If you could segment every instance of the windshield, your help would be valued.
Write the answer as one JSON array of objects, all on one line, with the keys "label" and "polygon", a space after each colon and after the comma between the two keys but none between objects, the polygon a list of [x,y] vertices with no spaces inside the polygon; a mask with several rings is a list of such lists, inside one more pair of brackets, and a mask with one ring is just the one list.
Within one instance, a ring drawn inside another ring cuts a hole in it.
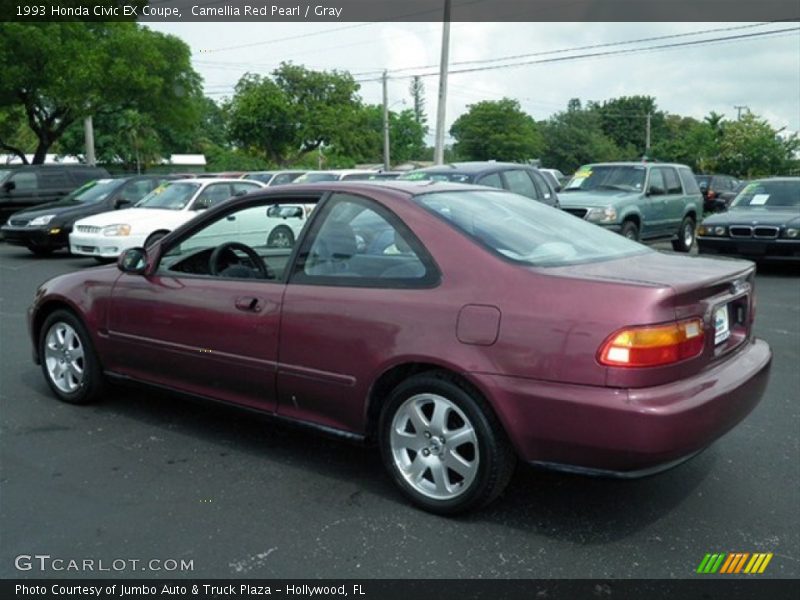
[{"label": "windshield", "polygon": [[243,179],[248,180],[253,180],[258,181],[264,183],[269,183],[275,174],[274,172],[257,172],[255,173],[250,173],[244,176]]},{"label": "windshield", "polygon": [[564,191],[616,190],[625,191],[642,191],[644,187],[646,169],[645,165],[588,165],[581,168],[577,171],[564,189]]},{"label": "windshield", "polygon": [[200,187],[199,183],[167,183],[157,188],[148,194],[134,206],[142,208],[164,209],[171,210],[180,210],[185,207]]},{"label": "windshield", "polygon": [[421,181],[423,180],[428,181],[446,181],[458,183],[471,183],[473,179],[472,175],[456,172],[442,171],[436,172],[420,171],[416,171],[401,176],[396,179],[400,180]]},{"label": "windshield", "polygon": [[89,204],[88,203],[100,202],[105,199],[119,187],[124,182],[123,180],[99,179],[88,183],[69,194],[60,201],[63,203],[69,203],[76,202]]},{"label": "windshield", "polygon": [[465,191],[430,193],[414,197],[416,202],[434,214],[450,223],[488,249],[512,261],[535,266],[557,266],[612,259],[654,251],[637,243],[566,213],[518,195],[498,190]]},{"label": "windshield", "polygon": [[294,183],[309,183],[329,181],[334,181],[339,179],[338,174],[330,173],[307,173],[300,176],[294,180]]},{"label": "windshield", "polygon": [[737,196],[731,204],[731,208],[754,207],[762,206],[771,207],[800,207],[800,177],[796,180],[761,181],[748,184]]}]

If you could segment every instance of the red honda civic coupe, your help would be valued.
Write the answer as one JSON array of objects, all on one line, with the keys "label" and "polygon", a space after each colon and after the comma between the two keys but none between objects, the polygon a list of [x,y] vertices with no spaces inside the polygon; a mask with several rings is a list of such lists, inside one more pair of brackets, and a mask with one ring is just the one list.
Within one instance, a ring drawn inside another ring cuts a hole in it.
[{"label": "red honda civic coupe", "polygon": [[[692,257],[659,252],[525,197],[490,188],[447,183],[390,181],[333,183],[279,187],[232,199],[210,209],[148,248],[130,248],[113,265],[59,276],[40,286],[28,316],[35,358],[57,398],[80,405],[101,398],[105,382],[128,380],[246,407],[352,439],[377,443],[390,476],[410,499],[427,510],[444,514],[478,508],[500,495],[518,461],[586,473],[630,477],[654,473],[697,453],[740,422],[759,403],[767,383],[772,351],[754,335],[754,266],[751,262]],[[281,224],[300,231],[291,247],[270,247],[269,232]]]}]

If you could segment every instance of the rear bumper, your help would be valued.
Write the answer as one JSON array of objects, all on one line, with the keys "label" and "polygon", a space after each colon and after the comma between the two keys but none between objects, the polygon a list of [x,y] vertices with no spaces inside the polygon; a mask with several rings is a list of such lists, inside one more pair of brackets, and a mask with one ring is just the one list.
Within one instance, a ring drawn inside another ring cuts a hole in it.
[{"label": "rear bumper", "polygon": [[50,234],[51,228],[47,227],[41,228],[18,228],[5,225],[0,230],[6,243],[12,245],[56,250],[57,249],[68,247],[68,240],[69,232],[60,228],[57,234]]},{"label": "rear bumper", "polygon": [[748,342],[732,356],[693,377],[664,385],[646,388],[624,389],[560,384],[494,375],[474,374],[475,380],[486,390],[520,457],[527,462],[557,466],[580,472],[598,471],[611,472],[619,476],[633,476],[640,470],[644,475],[660,466],[668,466],[704,448],[735,426],[758,404],[766,387],[772,355],[769,346],[761,340]]},{"label": "rear bumper", "polygon": [[698,236],[697,240],[699,252],[705,254],[720,254],[738,256],[754,259],[785,260],[790,261],[800,261],[800,239],[788,239],[760,240],[743,238],[743,239],[716,238],[702,237]]}]

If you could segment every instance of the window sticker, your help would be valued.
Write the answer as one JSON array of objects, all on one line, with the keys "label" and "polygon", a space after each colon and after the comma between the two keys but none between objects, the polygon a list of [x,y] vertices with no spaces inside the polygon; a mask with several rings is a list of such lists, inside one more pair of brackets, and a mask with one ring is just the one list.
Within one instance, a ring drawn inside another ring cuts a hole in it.
[{"label": "window sticker", "polygon": [[753,196],[753,197],[750,203],[751,206],[764,205],[766,204],[770,196],[769,194],[757,194]]}]

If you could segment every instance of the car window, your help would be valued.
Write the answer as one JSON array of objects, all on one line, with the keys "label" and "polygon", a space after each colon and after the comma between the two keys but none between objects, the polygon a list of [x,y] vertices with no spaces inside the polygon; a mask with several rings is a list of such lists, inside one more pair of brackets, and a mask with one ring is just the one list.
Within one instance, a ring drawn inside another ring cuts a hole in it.
[{"label": "car window", "polygon": [[421,244],[407,228],[383,209],[366,199],[346,194],[333,194],[326,204],[300,255],[294,281],[325,284],[382,287],[412,287],[430,284],[435,276],[435,271]]},{"label": "car window", "polygon": [[242,195],[261,189],[260,186],[245,182],[240,183],[235,183],[231,185],[232,190],[233,194],[237,196]]},{"label": "car window", "polygon": [[662,172],[664,179],[667,194],[682,194],[683,191],[679,177],[675,169],[671,168],[661,168],[657,170]]},{"label": "car window", "polygon": [[500,190],[481,190],[437,192],[421,194],[413,200],[493,253],[513,262],[545,267],[601,261],[654,251],[642,245],[564,212],[553,209],[542,203],[529,201]]},{"label": "car window", "polygon": [[193,205],[191,210],[201,210],[209,208],[218,204],[228,199],[233,195],[230,184],[226,183],[209,184],[198,196]]},{"label": "car window", "polygon": [[800,207],[800,179],[785,181],[778,180],[774,181],[759,181],[748,184],[737,196],[731,204],[731,208],[754,207],[773,207],[777,206],[786,207]]},{"label": "car window", "polygon": [[135,205],[138,207],[157,209],[182,210],[200,188],[200,183],[167,183],[156,188]]},{"label": "car window", "polygon": [[38,181],[36,173],[28,171],[24,171],[22,172],[16,173],[11,176],[10,181],[14,181],[15,186],[14,192],[36,190],[38,187]]},{"label": "car window", "polygon": [[524,170],[508,170],[503,173],[508,185],[508,189],[513,192],[530,198],[537,199],[541,198],[528,172]]},{"label": "car window", "polygon": [[662,195],[666,193],[666,188],[662,169],[652,169],[650,173],[650,177],[648,190],[651,195]]},{"label": "car window", "polygon": [[67,190],[71,185],[69,178],[63,169],[55,169],[45,168],[40,171],[38,175],[39,183],[39,187],[43,189],[58,190]]},{"label": "car window", "polygon": [[685,194],[700,194],[701,190],[698,183],[702,181],[702,176],[696,178],[689,167],[678,167],[679,176],[683,184],[683,187]]},{"label": "car window", "polygon": [[117,190],[120,184],[118,180],[107,179],[91,181],[80,188],[60,201],[66,203],[76,202],[87,203],[100,202],[106,198],[112,193]]},{"label": "car window", "polygon": [[486,186],[493,187],[500,189],[504,189],[501,177],[498,173],[491,173],[482,177],[476,181],[477,184]]},{"label": "car window", "polygon": [[138,179],[130,181],[123,186],[119,196],[120,198],[129,202],[134,203],[138,201],[154,189],[158,185],[158,181],[156,179],[146,178],[144,179]]},{"label": "car window", "polygon": [[274,176],[274,178],[270,181],[270,185],[281,185],[290,183],[294,181],[299,177],[300,177],[301,173],[282,173]]},{"label": "car window", "polygon": [[403,180],[418,181],[422,180],[445,181],[460,183],[469,183],[473,182],[473,176],[468,174],[452,171],[431,172],[421,171],[414,171],[398,177],[397,180]]},{"label": "car window", "polygon": [[[540,197],[550,201],[552,193],[550,187],[545,179],[544,175],[535,171],[530,171],[529,174],[533,180],[539,192]],[[551,183],[554,190],[557,187],[558,183]],[[551,173],[547,173],[551,177],[555,178]]]},{"label": "car window", "polygon": [[589,165],[581,167],[562,190],[567,192],[574,191],[613,190],[639,192],[644,189],[646,170],[645,165]]}]

